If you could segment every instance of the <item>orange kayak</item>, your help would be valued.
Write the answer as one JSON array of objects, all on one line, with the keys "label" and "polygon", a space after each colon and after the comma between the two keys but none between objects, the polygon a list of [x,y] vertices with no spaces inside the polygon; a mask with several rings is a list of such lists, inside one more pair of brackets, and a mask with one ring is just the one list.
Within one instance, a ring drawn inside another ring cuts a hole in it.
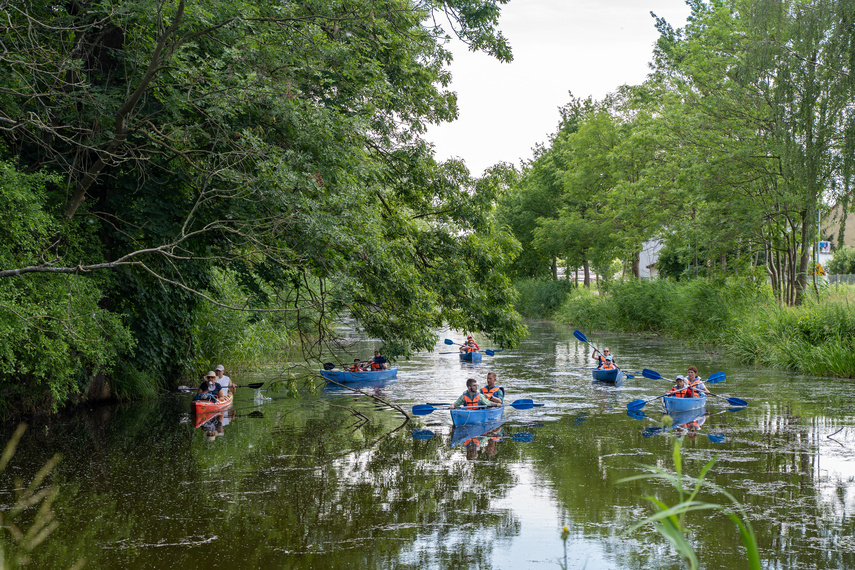
[{"label": "orange kayak", "polygon": [[194,401],[196,414],[202,414],[221,411],[226,409],[233,403],[233,397],[230,393],[226,399],[219,398],[217,402],[201,401]]}]

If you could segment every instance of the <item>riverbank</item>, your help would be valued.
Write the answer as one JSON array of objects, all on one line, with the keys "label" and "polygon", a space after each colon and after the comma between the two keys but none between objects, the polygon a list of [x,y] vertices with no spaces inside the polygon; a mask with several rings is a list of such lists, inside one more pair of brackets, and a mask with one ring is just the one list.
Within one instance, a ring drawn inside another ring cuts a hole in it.
[{"label": "riverbank", "polygon": [[719,352],[726,352],[741,362],[822,376],[855,377],[855,287],[840,285],[822,288],[819,299],[811,294],[803,305],[795,307],[780,307],[765,279],[737,278],[731,277],[674,282],[661,280],[644,281],[628,280],[608,283],[598,295],[582,288],[568,288],[561,303],[554,303],[555,285],[542,285],[550,295],[536,293],[531,282],[525,284],[527,298],[550,298],[556,308],[547,317],[586,331],[600,330],[654,333],[666,335],[690,344],[712,346]]}]

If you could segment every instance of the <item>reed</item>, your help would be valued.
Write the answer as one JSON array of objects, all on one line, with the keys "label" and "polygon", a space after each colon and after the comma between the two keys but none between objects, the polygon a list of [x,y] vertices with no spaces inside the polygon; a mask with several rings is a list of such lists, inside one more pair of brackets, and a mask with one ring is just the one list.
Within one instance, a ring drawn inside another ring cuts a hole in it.
[{"label": "reed", "polygon": [[[645,498],[653,504],[656,512],[628,529],[626,535],[643,526],[652,525],[659,534],[669,541],[680,556],[692,570],[699,568],[699,560],[689,540],[685,519],[689,514],[701,511],[718,511],[726,515],[737,527],[746,552],[747,567],[753,570],[760,570],[761,564],[757,539],[743,506],[726,490],[706,480],[706,476],[718,458],[711,459],[701,470],[697,477],[692,477],[682,472],[681,438],[675,438],[672,457],[674,462],[674,473],[655,466],[647,466],[648,473],[621,479],[619,483],[639,480],[650,481],[662,481],[670,485],[677,494],[679,500],[675,505],[670,505],[652,495]],[[728,500],[729,504],[711,503],[699,500],[698,496],[702,489],[721,495]],[[707,518],[704,524],[710,524]]]}]

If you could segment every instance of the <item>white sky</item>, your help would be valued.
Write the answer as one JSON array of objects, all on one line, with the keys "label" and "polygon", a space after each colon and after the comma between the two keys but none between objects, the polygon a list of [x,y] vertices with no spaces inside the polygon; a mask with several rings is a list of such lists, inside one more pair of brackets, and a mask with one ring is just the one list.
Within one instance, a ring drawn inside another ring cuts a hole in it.
[{"label": "white sky", "polygon": [[599,100],[622,84],[641,84],[648,73],[654,44],[658,36],[650,12],[665,18],[673,27],[682,27],[690,11],[683,0],[512,0],[503,8],[499,27],[512,45],[514,60],[511,64],[501,63],[487,55],[470,53],[457,39],[450,47],[455,57],[450,69],[453,76],[451,88],[458,93],[459,118],[456,122],[431,127],[426,138],[434,143],[437,159],[462,158],[473,175],[480,176],[486,168],[503,161],[518,164],[532,157],[532,148],[538,143],[545,143],[556,130],[559,120],[558,108],[570,101],[568,91],[581,98],[592,96]]}]

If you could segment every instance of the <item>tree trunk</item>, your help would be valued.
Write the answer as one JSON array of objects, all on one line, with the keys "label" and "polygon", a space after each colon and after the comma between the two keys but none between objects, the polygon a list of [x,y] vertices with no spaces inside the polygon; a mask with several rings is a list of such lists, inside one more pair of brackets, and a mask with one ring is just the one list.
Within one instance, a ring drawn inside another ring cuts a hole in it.
[{"label": "tree trunk", "polygon": [[584,273],[584,286],[589,289],[591,284],[590,279],[590,270],[589,263],[586,258],[583,265]]}]

